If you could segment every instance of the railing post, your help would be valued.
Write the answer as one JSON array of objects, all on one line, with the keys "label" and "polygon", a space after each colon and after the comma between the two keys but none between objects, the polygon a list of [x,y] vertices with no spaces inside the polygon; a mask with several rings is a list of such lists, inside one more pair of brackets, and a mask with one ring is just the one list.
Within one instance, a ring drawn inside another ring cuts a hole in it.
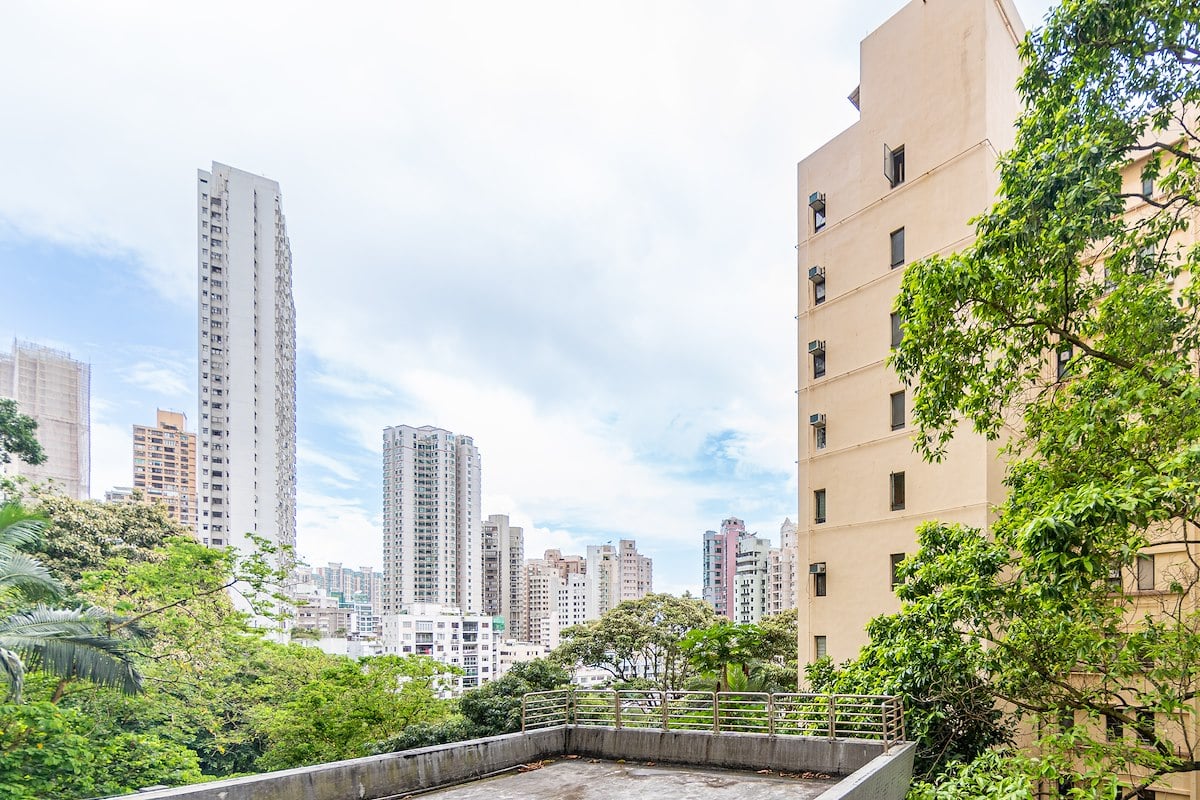
[{"label": "railing post", "polygon": [[521,718],[521,728],[522,732],[526,732],[526,711],[528,696],[528,692],[522,695]]},{"label": "railing post", "polygon": [[613,691],[614,707],[614,715],[615,727],[619,729],[622,727],[620,694],[619,691],[614,689]]},{"label": "railing post", "polygon": [[661,693],[662,699],[662,729],[665,731],[669,730],[669,699],[667,690],[663,690]]},{"label": "railing post", "polygon": [[720,717],[719,696],[719,692],[713,692],[713,734],[720,734]]},{"label": "railing post", "polygon": [[836,694],[830,694],[828,704],[828,739],[835,739],[836,713]]},{"label": "railing post", "polygon": [[776,731],[775,709],[774,702],[774,694],[769,692],[767,703],[768,727],[769,735],[774,736]]},{"label": "railing post", "polygon": [[572,688],[567,690],[568,694],[564,719],[565,724],[578,724],[577,715],[576,690]]}]

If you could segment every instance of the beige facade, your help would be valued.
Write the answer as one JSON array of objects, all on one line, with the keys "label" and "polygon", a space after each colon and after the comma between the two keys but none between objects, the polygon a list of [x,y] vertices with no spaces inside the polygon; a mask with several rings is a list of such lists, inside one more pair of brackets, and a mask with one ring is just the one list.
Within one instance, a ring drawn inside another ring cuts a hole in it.
[{"label": "beige facade", "polygon": [[1013,87],[1021,69],[1015,46],[1025,31],[1010,0],[913,0],[862,41],[860,85],[850,96],[861,112],[858,121],[798,164],[799,374],[799,516],[797,540],[799,654],[802,664],[827,653],[837,661],[855,656],[866,640],[865,626],[873,616],[899,610],[892,588],[892,564],[915,549],[915,527],[930,518],[987,527],[991,507],[1004,496],[996,445],[966,431],[957,435],[943,464],[928,465],[912,449],[908,394],[886,362],[895,334],[891,312],[905,265],[928,255],[957,251],[973,239],[969,218],[989,208],[998,185],[996,155],[1011,145],[1019,103]]},{"label": "beige facade", "polygon": [[36,437],[47,458],[41,465],[29,465],[17,458],[0,467],[1,473],[25,478],[34,483],[47,483],[57,490],[76,499],[88,499],[90,491],[90,365],[73,359],[68,353],[28,342],[14,340],[11,354],[0,353],[0,397],[16,400],[19,413],[32,417],[37,423]]},{"label": "beige facade", "polygon": [[141,491],[145,501],[164,503],[172,519],[194,532],[197,530],[196,466],[196,434],[186,432],[186,419],[185,414],[158,409],[155,426],[134,425],[132,452],[133,488]]}]

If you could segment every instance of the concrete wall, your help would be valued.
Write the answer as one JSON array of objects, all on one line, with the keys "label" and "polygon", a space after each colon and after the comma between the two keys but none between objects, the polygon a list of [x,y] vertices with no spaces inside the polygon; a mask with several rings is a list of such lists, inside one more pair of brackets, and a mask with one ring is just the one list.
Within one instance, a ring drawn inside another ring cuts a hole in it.
[{"label": "concrete wall", "polygon": [[543,729],[221,781],[129,795],[144,800],[383,800],[427,789],[472,781],[528,763],[569,754],[612,760],[625,759],[718,768],[753,770],[768,769],[790,772],[815,771],[848,776],[854,793],[821,796],[873,800],[902,800],[912,774],[912,748],[894,748],[891,756],[881,756],[882,746],[879,742],[742,734],[560,726]]},{"label": "concrete wall", "polygon": [[889,753],[879,755],[861,768],[819,796],[816,800],[904,800],[911,783],[916,744],[911,742],[893,748]]},{"label": "concrete wall", "polygon": [[566,728],[558,727],[512,734],[269,773],[250,777],[128,795],[144,800],[338,800],[379,800],[426,789],[474,780],[527,763],[561,755],[565,752]]},{"label": "concrete wall", "polygon": [[881,743],[863,740],[832,740],[793,736],[772,737],[762,734],[712,734],[700,731],[678,731],[580,726],[567,728],[567,753],[610,760],[625,759],[732,769],[771,769],[791,772],[814,771],[837,775],[849,775],[870,762],[883,751]]}]

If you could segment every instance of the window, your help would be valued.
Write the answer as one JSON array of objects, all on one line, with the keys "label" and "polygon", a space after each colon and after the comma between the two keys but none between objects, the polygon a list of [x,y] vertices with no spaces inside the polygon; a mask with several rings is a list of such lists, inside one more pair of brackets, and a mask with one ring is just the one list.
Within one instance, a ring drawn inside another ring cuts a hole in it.
[{"label": "window", "polygon": [[890,394],[890,418],[891,430],[896,431],[904,428],[906,423],[905,404],[905,393],[902,389],[901,391]]},{"label": "window", "polygon": [[819,489],[814,491],[813,495],[814,507],[814,522],[820,524],[826,521],[826,489]]},{"label": "window", "polygon": [[893,589],[903,582],[899,575],[899,567],[906,557],[906,553],[894,553],[890,555],[890,582]]},{"label": "window", "polygon": [[905,152],[903,144],[893,149],[884,144],[884,173],[891,187],[894,188],[905,181]]},{"label": "window", "polygon": [[813,215],[813,223],[814,233],[818,232],[824,228],[826,223],[826,211],[825,194],[818,191],[810,194],[808,203]]},{"label": "window", "polygon": [[893,312],[890,315],[890,345],[892,349],[896,348],[901,344],[903,337],[903,332],[899,314]]},{"label": "window", "polygon": [[826,298],[826,284],[823,278],[821,280],[813,282],[814,301],[814,305],[822,304]]},{"label": "window", "polygon": [[1153,591],[1155,588],[1155,559],[1154,555],[1146,554],[1148,555],[1139,555],[1137,559],[1137,587],[1139,591]]},{"label": "window", "polygon": [[1143,176],[1141,185],[1142,189],[1141,193],[1147,198],[1152,197],[1155,193],[1155,183],[1153,177]]},{"label": "window", "polygon": [[824,425],[814,428],[815,445],[815,449],[820,450],[825,449],[827,445],[827,440],[826,427]]},{"label": "window", "polygon": [[819,659],[826,657],[827,653],[827,636],[819,635],[814,637],[814,650],[816,658]]},{"label": "window", "polygon": [[1067,375],[1070,362],[1073,356],[1073,348],[1070,344],[1056,351],[1056,376],[1058,380],[1064,379]]},{"label": "window", "polygon": [[1136,710],[1136,717],[1137,723],[1135,728],[1135,732],[1138,742],[1144,744],[1153,744],[1155,739],[1155,713],[1152,709],[1140,708]]},{"label": "window", "polygon": [[1110,571],[1106,579],[1107,587],[1110,592],[1120,592],[1122,589],[1122,577],[1120,567],[1113,567]]},{"label": "window", "polygon": [[826,372],[826,360],[825,353],[822,351],[813,353],[813,378],[819,378],[824,376]]},{"label": "window", "polygon": [[1117,717],[1113,715],[1105,714],[1105,720],[1106,740],[1109,742],[1118,742],[1122,740],[1124,735],[1124,726],[1122,721]]},{"label": "window", "polygon": [[813,574],[814,582],[814,596],[821,597],[827,596],[827,575],[823,572]]},{"label": "window", "polygon": [[890,233],[891,259],[891,267],[895,268],[902,265],[905,260],[905,229],[902,227]]},{"label": "window", "polygon": [[905,507],[905,472],[895,472],[890,474],[890,502],[891,510],[903,510]]}]

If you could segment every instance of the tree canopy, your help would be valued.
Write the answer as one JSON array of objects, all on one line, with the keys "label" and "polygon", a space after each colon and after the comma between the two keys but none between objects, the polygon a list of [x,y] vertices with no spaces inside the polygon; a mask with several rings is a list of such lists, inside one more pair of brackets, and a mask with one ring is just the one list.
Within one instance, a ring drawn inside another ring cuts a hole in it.
[{"label": "tree canopy", "polygon": [[33,465],[44,463],[46,454],[36,438],[37,422],[30,417],[20,413],[16,401],[8,398],[0,398],[0,464],[8,464],[14,456],[27,463]]},{"label": "tree canopy", "polygon": [[714,610],[701,600],[690,596],[678,597],[667,594],[651,594],[637,600],[624,601],[595,621],[568,628],[562,632],[563,643],[551,654],[551,659],[570,668],[578,664],[605,670],[619,683],[635,683],[658,686],[663,689],[681,689],[696,670],[683,650],[682,639],[691,630],[706,627],[717,620]]},{"label": "tree canopy", "polygon": [[[1200,6],[1163,0],[1064,0],[1021,47],[1027,66],[1018,88],[1025,103],[1013,149],[1000,157],[1000,198],[976,223],[977,241],[960,253],[921,260],[906,271],[896,306],[905,334],[891,363],[913,391],[917,449],[930,459],[942,459],[959,421],[1005,443],[1007,496],[989,531],[932,523],[920,529],[921,551],[903,564],[902,612],[871,623],[872,642],[852,665],[811,671],[819,683],[904,693],[923,740],[921,767],[945,785],[920,796],[965,796],[967,786],[992,787],[990,796],[1045,780],[1084,798],[1117,792],[1128,798],[1170,773],[1194,770],[1199,755],[1188,725],[1200,693],[1200,619],[1193,602],[1200,589],[1200,375],[1200,287],[1192,278],[1200,260],[1194,229],[1200,180]],[[1032,758],[995,750],[1017,718],[1036,738]]]}]

